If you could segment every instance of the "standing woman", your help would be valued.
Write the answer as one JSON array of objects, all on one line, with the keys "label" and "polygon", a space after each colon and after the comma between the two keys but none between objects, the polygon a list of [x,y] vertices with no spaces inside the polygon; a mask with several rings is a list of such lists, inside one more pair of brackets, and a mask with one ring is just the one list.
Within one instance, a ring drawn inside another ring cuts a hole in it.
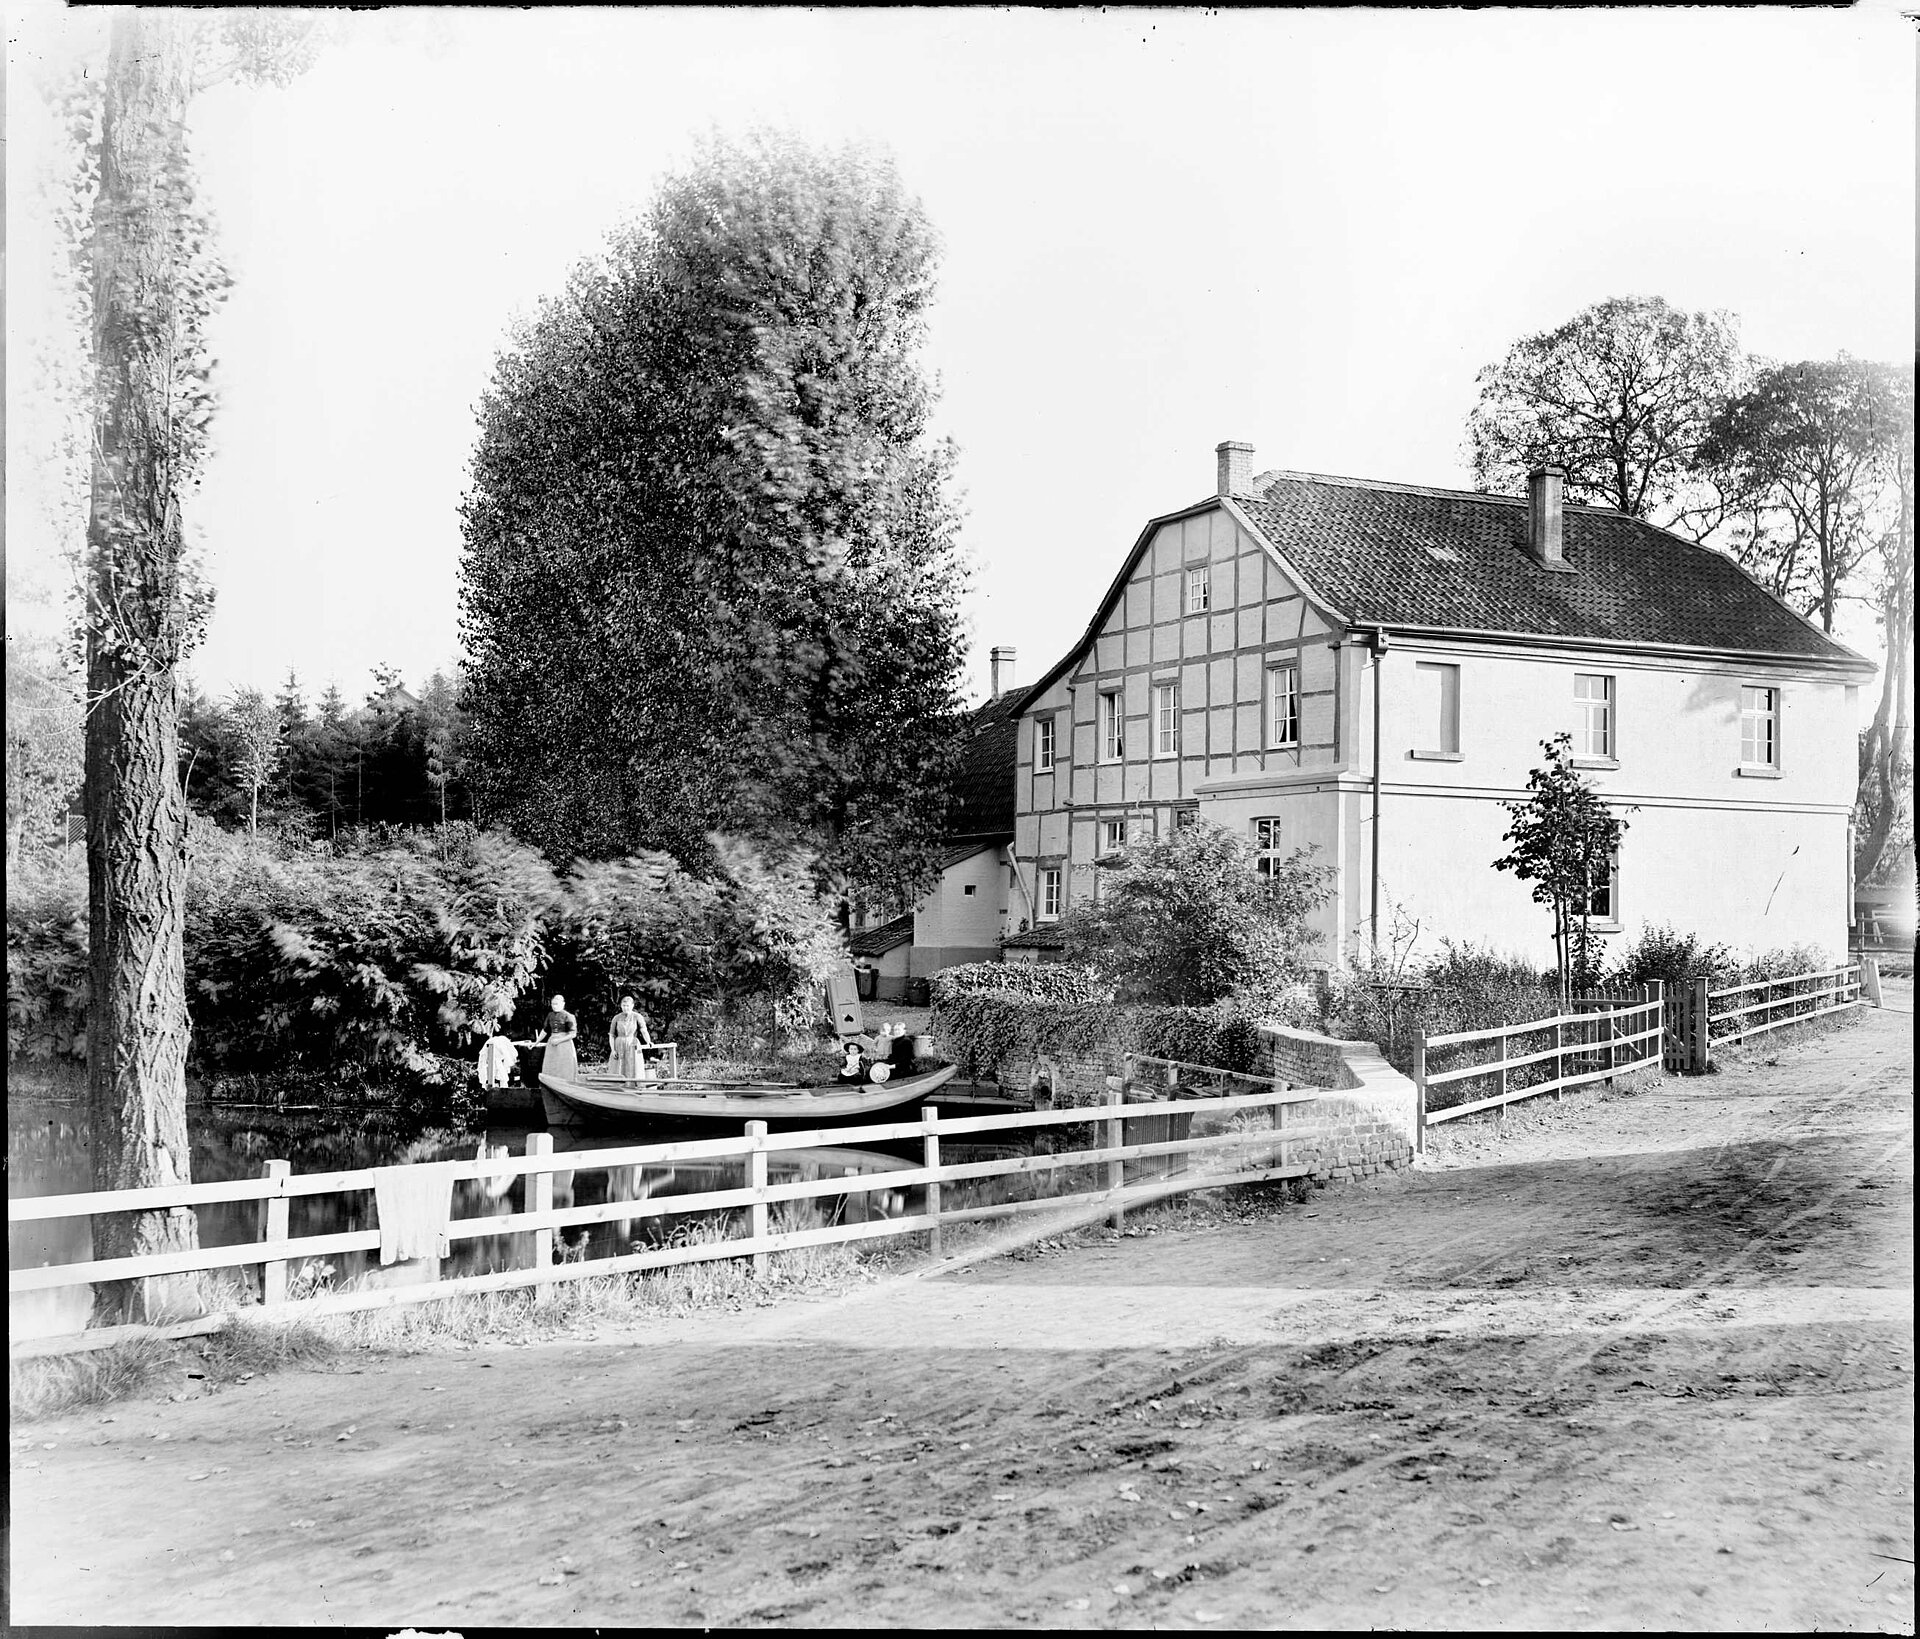
[{"label": "standing woman", "polygon": [[577,1019],[565,1009],[565,997],[556,993],[551,999],[550,1010],[543,1023],[541,1034],[545,1041],[541,1070],[542,1074],[569,1081],[578,1080],[578,1071],[575,1041],[578,1031]]},{"label": "standing woman", "polygon": [[645,1016],[636,1011],[633,996],[622,996],[619,1011],[613,1017],[609,1025],[610,1073],[622,1079],[631,1080],[640,1077],[643,1067],[640,1045],[653,1045]]}]

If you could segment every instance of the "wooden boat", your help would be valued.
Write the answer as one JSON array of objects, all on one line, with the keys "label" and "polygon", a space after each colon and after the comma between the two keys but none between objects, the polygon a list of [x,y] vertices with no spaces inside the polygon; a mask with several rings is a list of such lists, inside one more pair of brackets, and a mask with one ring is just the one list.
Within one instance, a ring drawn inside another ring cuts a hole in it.
[{"label": "wooden boat", "polygon": [[652,1120],[730,1121],[756,1119],[788,1123],[815,1124],[866,1118],[922,1101],[953,1078],[956,1066],[940,1063],[880,1082],[800,1084],[685,1078],[677,1080],[623,1080],[585,1076],[571,1081],[540,1074],[549,1123],[559,1125],[620,1125]]}]

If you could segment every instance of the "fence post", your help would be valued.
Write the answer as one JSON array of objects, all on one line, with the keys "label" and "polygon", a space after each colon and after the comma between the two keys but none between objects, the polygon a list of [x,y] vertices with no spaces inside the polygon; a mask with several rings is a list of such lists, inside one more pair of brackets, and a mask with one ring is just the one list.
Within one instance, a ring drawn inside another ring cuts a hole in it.
[{"label": "fence post", "polygon": [[[290,1202],[284,1194],[266,1198],[261,1238],[265,1243],[284,1242],[288,1236]],[[282,1259],[268,1261],[261,1266],[261,1304],[272,1305],[286,1301],[287,1263]],[[290,1162],[282,1158],[264,1162],[262,1177],[270,1180],[287,1178],[291,1171]]]},{"label": "fence post", "polygon": [[1687,1055],[1689,1070],[1695,1073],[1704,1073],[1710,1068],[1710,978],[1702,977],[1688,981],[1690,996],[1688,1012],[1689,1036]]},{"label": "fence post", "polygon": [[[943,1256],[943,1233],[941,1225],[942,1197],[941,1185],[937,1178],[929,1180],[926,1187],[926,1213],[932,1220],[930,1235],[930,1254],[935,1260]],[[937,1128],[939,1116],[935,1105],[922,1106],[923,1140],[923,1166],[928,1169],[937,1169],[941,1166],[940,1141]]]},{"label": "fence post", "polygon": [[1415,1051],[1416,1121],[1415,1154],[1424,1154],[1426,1147],[1427,1109],[1427,1033],[1423,1028]]},{"label": "fence post", "polygon": [[[553,1209],[553,1176],[550,1170],[527,1173],[527,1211],[533,1214],[545,1214]],[[534,1230],[533,1267],[537,1270],[548,1269],[553,1263],[554,1232],[549,1226]],[[554,1147],[551,1133],[538,1132],[528,1134],[525,1153],[529,1158],[550,1156]],[[551,1285],[536,1283],[536,1302],[544,1298],[551,1289]]]},{"label": "fence post", "polygon": [[1555,1082],[1554,1095],[1557,1103],[1563,1099],[1564,1090],[1559,1084],[1565,1078],[1564,1036],[1564,1026],[1557,1021],[1554,1026],[1554,1072]]},{"label": "fence post", "polygon": [[1860,994],[1875,1008],[1883,1006],[1877,957],[1863,956],[1858,964],[1858,986]]},{"label": "fence post", "polygon": [[[1105,1102],[1114,1113],[1105,1124],[1107,1149],[1118,1149],[1124,1145],[1124,1121],[1117,1112],[1125,1097],[1125,1085],[1114,1085],[1114,1079],[1110,1077],[1105,1092]],[[1117,1157],[1107,1162],[1107,1188],[1116,1194],[1124,1187],[1124,1162]],[[1109,1218],[1109,1226],[1118,1232],[1123,1226],[1124,1211],[1117,1204]]]},{"label": "fence post", "polygon": [[[768,1166],[765,1146],[769,1123],[763,1120],[751,1120],[745,1123],[745,1135],[754,1144],[747,1156],[747,1187],[756,1193],[749,1206],[749,1236],[756,1241],[764,1239],[768,1233],[769,1211],[764,1195],[768,1178]],[[769,1253],[759,1249],[752,1255],[752,1268],[755,1279],[765,1278],[770,1266]]]}]

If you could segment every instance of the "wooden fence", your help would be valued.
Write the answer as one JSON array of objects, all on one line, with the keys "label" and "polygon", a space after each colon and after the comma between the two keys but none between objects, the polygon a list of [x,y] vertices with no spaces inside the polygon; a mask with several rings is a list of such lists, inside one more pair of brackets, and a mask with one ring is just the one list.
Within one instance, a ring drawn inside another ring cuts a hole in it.
[{"label": "wooden fence", "polygon": [[[1326,1136],[1330,1128],[1286,1123],[1285,1111],[1326,1097],[1326,1089],[1297,1089],[1269,1079],[1256,1092],[1194,1094],[1193,1077],[1151,1061],[1164,1096],[1138,1099],[1115,1077],[1103,1105],[945,1119],[930,1105],[915,1120],[770,1134],[764,1122],[748,1122],[744,1135],[554,1153],[549,1133],[530,1134],[524,1155],[489,1155],[445,1164],[453,1180],[482,1180],[502,1191],[516,1179],[526,1179],[523,1210],[447,1220],[447,1240],[532,1233],[529,1265],[441,1279],[410,1285],[289,1297],[288,1269],[298,1261],[379,1247],[378,1228],[290,1237],[289,1202],[296,1197],[377,1191],[387,1167],[296,1175],[284,1160],[267,1161],[259,1178],[130,1190],[9,1199],[9,1225],[231,1202],[259,1202],[261,1229],[257,1242],[9,1270],[9,1295],[120,1280],[157,1280],[253,1267],[259,1271],[257,1315],[292,1317],[367,1309],[748,1256],[759,1273],[775,1251],[924,1232],[939,1257],[944,1226],[1044,1209],[1103,1206],[1116,1224],[1125,1209],[1186,1190],[1307,1175],[1311,1167],[1286,1159],[1292,1141]],[[555,1208],[553,1173],[657,1166],[722,1158],[744,1160],[745,1186]],[[620,1220],[742,1211],[747,1232],[708,1242],[660,1246],[591,1259],[556,1261],[554,1236],[565,1229]],[[768,1183],[767,1153],[918,1140],[923,1155],[919,1166]],[[924,1207],[910,1216],[775,1231],[770,1214],[777,1205],[925,1186]],[[1101,1188],[958,1208],[943,1204],[942,1187],[972,1180],[1105,1165]],[[1075,1126],[1093,1128],[1092,1146],[943,1164],[943,1141],[1033,1134]],[[99,1346],[140,1328],[109,1328],[13,1345],[16,1355]],[[1124,1168],[1150,1161],[1160,1177],[1128,1184]],[[1193,1159],[1217,1154],[1225,1164],[1217,1170],[1192,1170]],[[1216,1115],[1232,1130],[1195,1131]]]},{"label": "wooden fence", "polygon": [[1771,1030],[1878,1002],[1878,974],[1870,959],[1833,968],[1719,987],[1708,977],[1684,981],[1674,989],[1670,1034],[1676,1046],[1668,1061],[1670,1067],[1696,1074],[1710,1069],[1713,1051]]},{"label": "wooden fence", "polygon": [[[1658,984],[1616,993],[1578,998],[1575,1012],[1509,1026],[1422,1037],[1415,1061],[1418,1147],[1424,1149],[1426,1127],[1509,1106],[1520,1101],[1658,1066],[1662,1063],[1663,1011],[1661,988]],[[1495,1090],[1472,1100],[1430,1109],[1431,1090],[1481,1080],[1491,1081]],[[1435,1071],[1431,1066],[1436,1052],[1444,1057],[1493,1046],[1497,1056]],[[1514,1044],[1530,1037],[1550,1038],[1549,1044],[1515,1052]]]}]

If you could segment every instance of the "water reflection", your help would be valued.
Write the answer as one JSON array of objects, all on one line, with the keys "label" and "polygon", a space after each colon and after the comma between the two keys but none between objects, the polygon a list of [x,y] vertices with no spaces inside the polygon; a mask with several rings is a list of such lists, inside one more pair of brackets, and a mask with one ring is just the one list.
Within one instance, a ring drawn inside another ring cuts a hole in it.
[{"label": "water reflection", "polygon": [[[287,1159],[297,1174],[420,1162],[524,1155],[528,1135],[545,1127],[497,1126],[476,1130],[422,1124],[390,1111],[304,1111],[190,1104],[189,1132],[196,1183],[260,1177],[267,1159]],[[915,1216],[925,1208],[925,1186],[888,1186],[885,1175],[920,1165],[919,1143],[768,1152],[769,1183],[811,1178],[872,1178],[871,1189],[774,1205],[775,1228],[798,1229]],[[72,1193],[91,1188],[85,1108],[56,1101],[8,1101],[9,1188],[17,1197]],[[556,1207],[651,1202],[745,1186],[746,1162],[743,1157],[604,1169],[558,1169],[552,1176]],[[557,1232],[555,1256],[595,1258],[660,1246],[721,1222],[720,1214],[635,1214]],[[289,1295],[431,1279],[427,1265],[379,1265],[377,1248],[294,1261],[288,1268]],[[1100,1187],[1104,1167],[1080,1165],[944,1185],[943,1207],[950,1210]],[[79,1219],[9,1226],[10,1268],[85,1260],[93,1256],[89,1222]],[[92,1289],[74,1287],[22,1294],[9,1300],[14,1338],[71,1332],[85,1326]],[[377,1228],[371,1190],[289,1200],[289,1233],[295,1238]],[[440,1271],[447,1277],[529,1267],[535,1238],[524,1232],[454,1240]],[[265,1202],[213,1203],[196,1209],[200,1244],[209,1247],[257,1242],[264,1231]],[[455,1184],[454,1219],[492,1218],[526,1209],[526,1178],[482,1178]],[[1049,1149],[1070,1151],[1093,1141],[1091,1128],[1047,1129],[1018,1144],[942,1143],[942,1162],[957,1164]],[[682,1133],[616,1135],[554,1130],[556,1153],[662,1140]],[[242,1265],[225,1275],[257,1302],[259,1267]],[[726,1235],[747,1233],[744,1210],[725,1214]]]}]

